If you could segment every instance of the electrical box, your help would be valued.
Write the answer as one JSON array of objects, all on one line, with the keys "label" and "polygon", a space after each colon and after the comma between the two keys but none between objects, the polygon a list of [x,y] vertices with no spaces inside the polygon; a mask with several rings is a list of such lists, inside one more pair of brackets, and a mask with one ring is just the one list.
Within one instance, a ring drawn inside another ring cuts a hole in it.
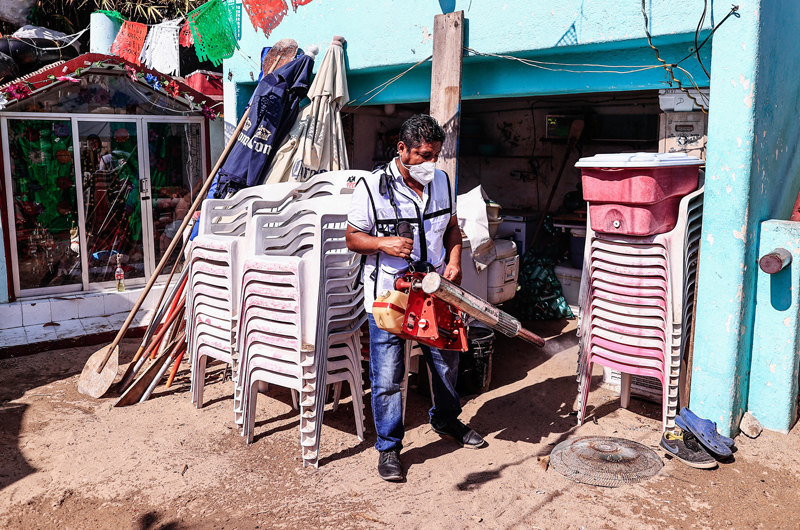
[{"label": "electrical box", "polygon": [[707,139],[707,114],[700,111],[694,112],[668,112],[660,114],[659,125],[659,153],[685,153],[705,160]]},{"label": "electrical box", "polygon": [[546,117],[546,126],[545,137],[551,139],[568,138],[570,129],[573,122],[578,119],[584,120],[584,115],[560,115],[548,114]]}]

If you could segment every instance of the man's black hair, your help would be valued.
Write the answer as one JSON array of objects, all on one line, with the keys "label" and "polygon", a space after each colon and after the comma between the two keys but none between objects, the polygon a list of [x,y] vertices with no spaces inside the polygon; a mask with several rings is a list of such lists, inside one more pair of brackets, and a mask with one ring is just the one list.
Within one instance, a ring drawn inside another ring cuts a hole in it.
[{"label": "man's black hair", "polygon": [[417,114],[405,121],[401,127],[399,138],[409,149],[418,148],[423,142],[427,143],[444,142],[445,138],[445,133],[443,129],[434,118],[426,114]]}]

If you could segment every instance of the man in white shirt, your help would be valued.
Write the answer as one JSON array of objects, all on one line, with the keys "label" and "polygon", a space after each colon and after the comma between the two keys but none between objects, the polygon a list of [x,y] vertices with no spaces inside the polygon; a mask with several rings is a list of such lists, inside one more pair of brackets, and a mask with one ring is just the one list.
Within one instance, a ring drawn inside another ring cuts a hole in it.
[{"label": "man in white shirt", "polygon": [[[401,126],[397,157],[385,167],[360,180],[352,196],[350,211],[348,215],[347,244],[350,249],[366,256],[363,274],[366,310],[371,314],[373,301],[380,291],[394,289],[394,281],[407,270],[409,261],[427,261],[446,278],[456,283],[461,282],[461,234],[456,220],[455,192],[446,173],[434,168],[446,135],[435,119],[427,115],[415,115]],[[373,414],[378,438],[375,446],[379,453],[378,472],[383,480],[398,481],[405,477],[399,458],[404,432],[400,386],[407,368],[404,361],[404,340],[379,328],[370,314],[370,373]],[[459,352],[442,351],[422,346],[423,354],[430,368],[434,403],[429,413],[432,429],[439,434],[452,437],[462,446],[476,448],[484,444],[482,437],[458,420],[461,410],[459,397],[455,389],[458,367]]]}]

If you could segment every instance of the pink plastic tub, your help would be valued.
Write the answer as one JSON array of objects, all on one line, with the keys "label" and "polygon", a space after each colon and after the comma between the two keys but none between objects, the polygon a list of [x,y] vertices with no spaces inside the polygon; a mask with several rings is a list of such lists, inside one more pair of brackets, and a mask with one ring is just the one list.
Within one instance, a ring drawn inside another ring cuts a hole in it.
[{"label": "pink plastic tub", "polygon": [[624,153],[620,154],[602,154],[580,159],[575,166],[581,168],[584,198],[588,201],[592,228],[595,232],[637,236],[646,236],[668,232],[676,226],[680,199],[698,187],[699,167],[704,164],[704,160],[681,153]]},{"label": "pink plastic tub", "polygon": [[603,154],[581,159],[575,166],[581,168],[584,199],[590,202],[598,202],[632,204],[653,204],[669,198],[683,196],[695,190],[698,184],[699,165],[705,164],[703,160],[680,153],[627,153],[623,154]]},{"label": "pink plastic tub", "polygon": [[676,227],[681,196],[677,196],[654,204],[640,205],[633,205],[614,203],[589,203],[591,226],[595,232],[637,236],[645,236],[668,232]]},{"label": "pink plastic tub", "polygon": [[583,168],[582,173],[582,179],[585,201],[595,201],[646,204],[653,204],[675,196],[683,196],[697,189],[698,179],[698,168],[689,166],[670,168]]}]

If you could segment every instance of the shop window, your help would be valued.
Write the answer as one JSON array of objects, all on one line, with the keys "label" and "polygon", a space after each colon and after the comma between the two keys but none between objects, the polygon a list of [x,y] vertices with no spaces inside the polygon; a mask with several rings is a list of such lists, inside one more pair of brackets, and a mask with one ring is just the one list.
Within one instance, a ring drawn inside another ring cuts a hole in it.
[{"label": "shop window", "polygon": [[[0,118],[0,122],[7,134],[2,143],[6,162],[5,178],[11,237],[15,296],[24,296],[108,288],[114,286],[114,272],[118,265],[123,269],[127,286],[142,285],[151,274],[174,238],[201,186],[205,174],[203,155],[203,124],[200,118],[75,117],[64,119],[35,115],[37,120],[18,114]],[[173,251],[169,265],[183,257]]]},{"label": "shop window", "polygon": [[81,284],[81,269],[77,199],[71,122],[67,120],[22,120],[10,119],[8,123],[8,150],[10,161],[11,198],[16,240],[16,249],[19,283],[21,290]]},{"label": "shop window", "polygon": [[[152,218],[154,239],[153,243],[156,262],[160,261],[182,222],[202,184],[202,156],[200,148],[200,125],[196,123],[174,123],[152,122],[147,124],[150,177],[152,192]],[[177,253],[173,253],[168,263],[172,264],[177,257]]]},{"label": "shop window", "polygon": [[141,202],[137,123],[131,122],[79,121],[80,166],[83,188],[83,198],[89,283],[112,282],[118,262],[125,272],[126,279],[145,277],[145,251],[143,241],[143,223]]}]

